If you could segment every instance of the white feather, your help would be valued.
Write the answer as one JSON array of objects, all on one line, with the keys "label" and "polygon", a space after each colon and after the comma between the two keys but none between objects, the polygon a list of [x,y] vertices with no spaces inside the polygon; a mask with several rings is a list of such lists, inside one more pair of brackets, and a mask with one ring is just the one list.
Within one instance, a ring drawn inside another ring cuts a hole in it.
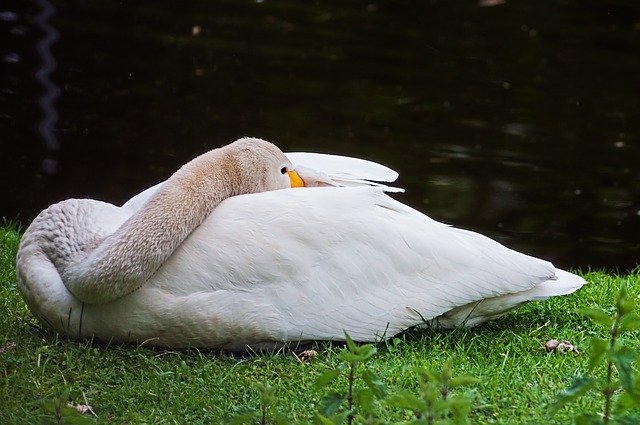
[{"label": "white feather", "polygon": [[394,182],[398,177],[398,173],[390,168],[374,162],[362,159],[343,156],[315,153],[294,152],[290,153],[285,153],[296,169],[301,166],[320,171],[334,179],[363,180],[382,182]]}]

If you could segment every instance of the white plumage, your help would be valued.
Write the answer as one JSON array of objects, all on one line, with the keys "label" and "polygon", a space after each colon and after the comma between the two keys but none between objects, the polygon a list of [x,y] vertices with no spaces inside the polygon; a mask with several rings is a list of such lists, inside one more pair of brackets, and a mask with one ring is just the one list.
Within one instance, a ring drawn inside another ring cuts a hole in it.
[{"label": "white plumage", "polygon": [[[97,201],[72,199],[60,212],[37,219],[23,237],[17,262],[19,287],[31,311],[47,326],[75,338],[95,337],[108,341],[147,341],[156,345],[176,347],[196,346],[229,349],[270,346],[289,341],[342,340],[346,331],[355,340],[372,341],[391,336],[408,328],[435,322],[445,327],[472,326],[501,315],[524,302],[573,292],[585,283],[581,277],[556,269],[552,264],[509,249],[482,235],[444,225],[385,195],[386,186],[367,186],[366,180],[390,182],[398,176],[394,171],[375,163],[351,158],[305,153],[287,155],[308,186],[350,185],[354,187],[311,187],[286,189],[234,196],[222,201],[178,247],[141,287],[120,298],[100,304],[82,302],[65,287],[65,256],[88,251],[146,206],[163,184],[143,192],[120,207]],[[70,241],[51,247],[46,237],[71,223],[74,233],[91,233],[86,242]]]}]

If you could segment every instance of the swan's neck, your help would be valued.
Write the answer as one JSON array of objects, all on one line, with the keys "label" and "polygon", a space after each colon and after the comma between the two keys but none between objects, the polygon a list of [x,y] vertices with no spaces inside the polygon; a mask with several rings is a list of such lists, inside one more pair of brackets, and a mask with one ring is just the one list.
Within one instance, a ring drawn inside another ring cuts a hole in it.
[{"label": "swan's neck", "polygon": [[184,166],[165,182],[144,206],[111,235],[96,243],[94,248],[74,259],[62,273],[62,277],[68,289],[80,300],[90,303],[103,303],[117,299],[134,291],[143,285],[171,255],[174,251],[203,220],[226,198],[244,192],[242,183],[238,178],[238,163],[222,148],[202,155]]}]

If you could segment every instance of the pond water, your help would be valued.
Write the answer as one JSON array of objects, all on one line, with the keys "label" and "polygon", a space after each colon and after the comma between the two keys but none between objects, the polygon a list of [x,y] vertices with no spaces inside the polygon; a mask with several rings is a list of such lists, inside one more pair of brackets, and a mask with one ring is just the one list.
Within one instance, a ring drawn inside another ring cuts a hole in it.
[{"label": "pond water", "polygon": [[330,152],[366,158],[389,165],[401,173],[399,183],[407,192],[396,197],[438,220],[484,233],[511,247],[553,261],[557,266],[628,270],[640,263],[640,12],[638,1],[470,1],[377,2],[211,1],[168,2],[9,0],[0,5],[0,33],[3,37],[0,89],[1,173],[0,216],[28,224],[42,208],[67,197],[88,197],[119,203],[148,186],[162,180],[193,156],[247,134],[276,142],[284,150]]}]

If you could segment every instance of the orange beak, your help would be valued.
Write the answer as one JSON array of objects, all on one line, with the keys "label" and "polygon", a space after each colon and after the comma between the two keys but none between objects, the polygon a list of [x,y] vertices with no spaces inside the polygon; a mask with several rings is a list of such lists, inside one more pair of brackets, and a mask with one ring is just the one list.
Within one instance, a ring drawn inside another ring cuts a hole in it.
[{"label": "orange beak", "polygon": [[287,173],[290,179],[292,189],[293,188],[299,187],[303,187],[305,186],[304,182],[298,174],[298,173],[292,170],[293,171],[288,171]]}]

